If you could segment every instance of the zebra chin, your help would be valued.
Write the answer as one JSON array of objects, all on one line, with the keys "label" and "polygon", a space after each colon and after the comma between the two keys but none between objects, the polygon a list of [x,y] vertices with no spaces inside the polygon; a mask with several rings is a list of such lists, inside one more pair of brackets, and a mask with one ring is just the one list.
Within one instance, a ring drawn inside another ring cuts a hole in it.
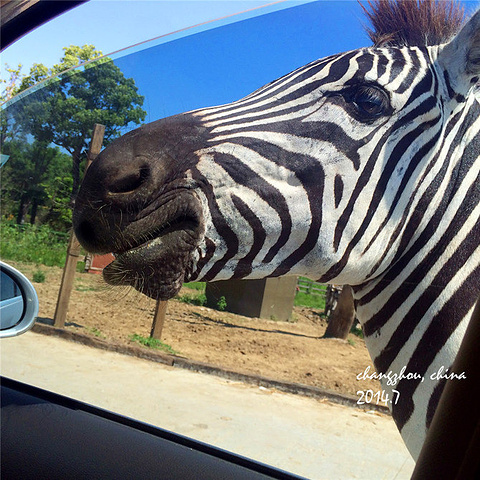
[{"label": "zebra chin", "polygon": [[153,299],[160,300],[168,300],[176,295],[192,269],[193,261],[193,254],[196,242],[191,241],[195,238],[192,231],[180,229],[165,234],[151,240],[140,246],[116,255],[115,260],[103,269],[103,279],[112,286],[130,286]]},{"label": "zebra chin", "polygon": [[128,207],[132,214],[128,215],[110,203],[104,202],[100,215],[96,215],[91,202],[86,202],[82,191],[78,200],[78,204],[74,214],[74,231],[79,241],[88,252],[99,254],[112,252],[116,258],[103,270],[104,281],[113,286],[130,286],[149,297],[160,300],[168,300],[177,294],[185,280],[189,278],[194,268],[194,255],[203,240],[205,231],[202,207],[197,195],[191,190],[173,187],[171,191],[152,199],[134,212],[135,198],[132,194]]}]

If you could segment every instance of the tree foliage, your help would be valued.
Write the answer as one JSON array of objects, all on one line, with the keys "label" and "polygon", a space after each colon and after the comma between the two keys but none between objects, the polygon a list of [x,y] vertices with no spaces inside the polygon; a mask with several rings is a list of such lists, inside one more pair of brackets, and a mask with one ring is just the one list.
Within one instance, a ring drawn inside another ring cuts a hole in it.
[{"label": "tree foliage", "polygon": [[4,69],[9,75],[9,80],[1,79],[0,84],[5,84],[3,91],[0,95],[0,104],[8,100],[14,96],[19,90],[19,84],[24,76],[21,73],[22,65],[18,63],[17,68],[12,68],[7,65],[6,64]]},{"label": "tree foliage", "polygon": [[[63,56],[59,63],[50,68],[42,64],[33,64],[28,75],[20,76],[20,68],[12,69],[8,94],[25,95],[19,100],[13,99],[6,107],[1,121],[3,153],[13,155],[9,162],[16,170],[25,168],[21,161],[29,163],[31,156],[25,143],[33,143],[38,150],[40,144],[45,151],[33,161],[43,162],[51,146],[57,146],[70,155],[70,181],[65,178],[65,170],[46,179],[35,175],[32,180],[43,194],[42,201],[47,202],[59,197],[54,193],[59,185],[70,185],[72,199],[78,190],[81,178],[81,166],[86,157],[95,122],[105,125],[104,146],[120,135],[127,129],[137,125],[145,119],[146,113],[142,108],[144,98],[140,95],[133,79],[126,77],[110,58],[104,56],[91,45],[65,47]],[[23,180],[12,171],[9,179],[22,191]],[[18,210],[23,208],[21,199],[17,199],[19,203]]]},{"label": "tree foliage", "polygon": [[[15,216],[17,223],[23,223],[27,212],[30,211],[30,223],[34,224],[38,215],[45,217],[47,207],[41,208],[49,200],[48,191],[51,183],[58,171],[68,172],[70,160],[68,155],[61,152],[58,147],[52,147],[45,143],[35,141],[31,143],[16,141],[6,143],[3,150],[10,158],[2,169],[1,195],[2,199],[2,213]],[[54,205],[49,205],[52,220],[56,217]],[[58,228],[65,229],[67,224],[61,222]]]}]

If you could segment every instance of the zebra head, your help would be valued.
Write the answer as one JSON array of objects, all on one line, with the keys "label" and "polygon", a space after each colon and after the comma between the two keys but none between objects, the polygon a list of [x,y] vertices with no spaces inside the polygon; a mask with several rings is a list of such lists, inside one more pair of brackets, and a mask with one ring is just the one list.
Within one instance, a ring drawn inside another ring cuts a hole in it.
[{"label": "zebra head", "polygon": [[151,297],[166,299],[175,295],[184,280],[213,280],[303,274],[328,282],[362,284],[383,274],[397,259],[442,204],[441,197],[452,193],[439,177],[449,175],[456,165],[448,163],[453,138],[466,140],[461,126],[476,100],[472,92],[478,73],[478,16],[474,17],[457,37],[445,46],[365,48],[314,61],[232,104],[195,111],[156,121],[130,132],[105,149],[90,168],[77,199],[74,219],[75,233],[89,252],[115,252],[117,259],[104,271],[107,282],[131,284]]},{"label": "zebra head", "polygon": [[[378,372],[401,372],[403,367],[425,378],[432,368],[451,366],[479,290],[480,254],[478,250],[479,220],[479,107],[475,89],[480,72],[480,14],[475,14],[455,37],[442,44],[427,46],[391,46],[364,48],[315,61],[230,104],[185,113],[140,127],[112,143],[99,155],[87,173],[76,202],[73,227],[80,242],[91,252],[115,252],[116,260],[104,270],[104,277],[110,284],[128,284],[153,298],[168,299],[177,293],[183,281],[262,277],[301,274],[326,282],[354,285],[358,319],[362,322],[369,350]],[[418,454],[443,384],[413,380],[383,387],[400,391],[402,401],[392,406],[393,415],[414,457]]]}]

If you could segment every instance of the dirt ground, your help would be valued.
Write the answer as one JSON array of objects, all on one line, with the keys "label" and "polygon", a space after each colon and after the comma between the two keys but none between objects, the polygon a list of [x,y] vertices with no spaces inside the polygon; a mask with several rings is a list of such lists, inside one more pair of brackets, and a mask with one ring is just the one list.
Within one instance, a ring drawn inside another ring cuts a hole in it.
[{"label": "dirt ground", "polygon": [[[347,341],[321,338],[327,325],[317,309],[295,307],[292,323],[245,317],[204,307],[186,304],[174,299],[168,302],[166,320],[162,334],[162,341],[170,346],[178,355],[243,373],[256,374],[279,380],[326,388],[337,392],[356,395],[359,390],[379,390],[379,384],[372,380],[357,381],[356,377],[369,365],[374,372],[364,341],[356,335],[350,335]],[[110,287],[103,283],[101,275],[77,273],[68,311],[66,328],[101,338],[107,341],[119,344],[130,344],[133,333],[149,338],[155,307],[154,301],[130,289]],[[60,268],[8,262],[18,268],[32,281],[34,271],[41,270],[45,275],[45,282],[34,284],[40,300],[39,321],[52,324],[62,273]]]}]

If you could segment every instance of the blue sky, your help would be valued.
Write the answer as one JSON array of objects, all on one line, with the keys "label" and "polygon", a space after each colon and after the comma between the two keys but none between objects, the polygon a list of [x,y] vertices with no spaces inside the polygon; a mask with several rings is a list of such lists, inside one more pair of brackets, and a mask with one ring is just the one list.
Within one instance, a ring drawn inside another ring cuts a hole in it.
[{"label": "blue sky", "polygon": [[[334,53],[369,45],[369,41],[362,28],[363,14],[356,0],[334,0],[271,2],[252,0],[176,0],[172,1],[148,0],[91,0],[34,31],[6,49],[2,54],[2,64],[7,63],[12,66],[22,63],[26,74],[34,61],[50,66],[58,62],[62,54],[62,46],[92,44],[106,54],[194,25],[227,16],[231,17],[161,38],[138,47],[123,51],[113,57],[126,76],[134,78],[140,93],[146,97],[144,107],[148,114],[147,121],[194,108],[233,101],[288,72],[311,61]],[[235,13],[249,11],[232,17]]]},{"label": "blue sky", "polygon": [[100,50],[107,54],[143,41],[203,22],[211,20],[268,4],[268,1],[245,0],[208,1],[202,0],[90,0],[47,23],[22,38],[2,52],[2,68],[5,62],[13,67],[22,62],[27,73],[31,64],[35,62],[51,66],[59,60],[64,46],[73,45],[93,44]]},{"label": "blue sky", "polygon": [[[146,97],[145,107],[150,121],[187,110],[233,101],[251,92],[265,84],[313,60],[331,54],[369,44],[358,21],[359,9],[357,2],[337,2],[311,2],[245,19],[245,15],[236,17],[237,21],[208,30],[198,29],[190,31],[188,35],[119,58],[115,62],[127,77],[133,77],[140,93]],[[345,22],[350,22],[352,17],[359,24],[350,30],[349,35],[344,34]],[[346,21],[332,22],[332,16],[343,17]]]},{"label": "blue sky", "polygon": [[[62,54],[62,47],[72,44],[78,45],[93,44],[106,55],[161,35],[157,40],[120,52],[113,57],[127,77],[133,77],[140,92],[146,98],[144,107],[148,114],[147,121],[198,107],[232,101],[308,62],[332,53],[368,45],[368,40],[362,29],[361,22],[362,14],[356,0],[337,0],[269,2],[249,0],[207,1],[203,0],[175,1],[141,1],[91,0],[33,31],[2,52],[2,62],[14,66],[22,62],[26,74],[34,62],[43,63],[49,67],[58,62]],[[172,35],[165,34],[223,17],[227,18]]]}]

